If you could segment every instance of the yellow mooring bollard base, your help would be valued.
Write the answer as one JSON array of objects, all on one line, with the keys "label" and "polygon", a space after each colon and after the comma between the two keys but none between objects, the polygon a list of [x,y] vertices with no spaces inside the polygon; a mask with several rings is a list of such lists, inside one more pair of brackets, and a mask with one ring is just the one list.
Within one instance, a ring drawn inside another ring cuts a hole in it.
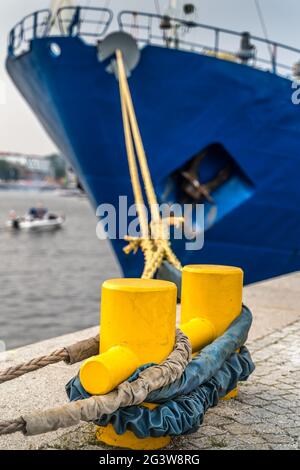
[{"label": "yellow mooring bollard base", "polygon": [[238,396],[238,387],[235,388],[230,392],[222,398],[219,400],[225,401],[235,398]]},{"label": "yellow mooring bollard base", "polygon": [[[135,450],[156,450],[161,449],[167,446],[171,441],[171,437],[169,436],[142,438],[136,437],[134,433],[130,431],[126,431],[123,435],[118,435],[111,424],[105,427],[97,426],[96,439],[110,446],[118,447]],[[151,403],[143,403],[139,406],[143,406],[152,409],[156,408],[158,405]]]},{"label": "yellow mooring bollard base", "polygon": [[118,447],[123,448],[135,450],[156,450],[161,449],[165,447],[171,442],[171,438],[168,436],[159,437],[155,438],[137,438],[132,431],[127,431],[122,435],[118,435],[114,430],[113,426],[110,424],[106,427],[97,427],[96,439],[110,446]]},{"label": "yellow mooring bollard base", "polygon": [[[118,435],[111,424],[106,427],[97,426],[96,439],[106,444],[111,446],[125,448],[135,450],[156,450],[161,449],[167,446],[171,441],[171,437],[169,436],[142,438],[136,437],[134,433],[130,431],[126,431],[123,435]],[[152,409],[156,408],[158,405],[151,403],[143,403],[139,406],[143,406]]]}]

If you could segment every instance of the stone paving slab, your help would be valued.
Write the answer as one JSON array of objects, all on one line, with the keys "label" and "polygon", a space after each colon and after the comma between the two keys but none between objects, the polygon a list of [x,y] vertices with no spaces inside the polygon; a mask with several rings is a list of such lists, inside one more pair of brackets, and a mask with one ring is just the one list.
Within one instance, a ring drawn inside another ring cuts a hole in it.
[{"label": "stone paving slab", "polygon": [[[300,303],[299,290],[300,273],[294,274],[246,287],[244,291],[244,299],[254,313],[254,322],[248,345],[256,365],[256,370],[247,383],[241,384],[238,398],[227,402],[222,402],[215,408],[207,412],[203,425],[197,433],[184,437],[175,438],[169,448],[174,449],[298,449],[300,445]],[[64,387],[68,380],[77,373],[79,365],[70,366],[60,363],[22,377],[16,380],[0,385],[0,420],[16,418],[21,414],[58,406],[66,402]],[[103,449],[95,442],[94,425],[82,425],[66,430],[60,430],[46,435],[24,438],[21,433],[0,437],[0,449]],[[12,365],[49,352],[57,348],[94,335],[98,332],[98,327],[41,342],[13,351],[9,351],[5,358],[0,356],[0,369],[6,368]],[[289,298],[286,305],[284,298]]]},{"label": "stone paving slab", "polygon": [[244,288],[244,292],[243,299],[246,305],[250,307],[253,313],[253,324],[249,336],[251,340],[263,337],[272,332],[296,321],[300,318],[300,272],[296,272],[288,275],[282,276],[250,285]]}]

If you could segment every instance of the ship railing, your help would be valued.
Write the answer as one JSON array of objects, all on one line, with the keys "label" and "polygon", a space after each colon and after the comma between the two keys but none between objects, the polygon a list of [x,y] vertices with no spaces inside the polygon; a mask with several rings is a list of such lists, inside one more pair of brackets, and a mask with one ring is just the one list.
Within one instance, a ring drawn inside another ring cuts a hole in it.
[{"label": "ship railing", "polygon": [[128,10],[123,10],[118,15],[119,28],[135,37],[141,46],[149,44],[196,52],[243,63],[277,74],[290,77],[292,73],[293,65],[300,60],[300,49],[282,44],[278,42],[252,35],[248,38],[252,47],[245,56],[240,47],[243,33],[227,29],[207,25],[187,20],[160,15]]},{"label": "ship railing", "polygon": [[17,57],[29,51],[32,39],[51,36],[77,36],[82,37],[85,41],[94,43],[101,39],[106,33],[113,19],[113,13],[110,9],[94,7],[82,7],[63,7],[59,9],[54,13],[48,9],[39,10],[23,18],[11,31],[9,35],[8,46],[9,55]]},{"label": "ship railing", "polygon": [[113,13],[109,8],[87,7],[82,7],[78,6],[76,7],[64,7],[59,9],[57,13],[57,19],[60,33],[63,35],[74,36],[79,36],[91,41],[97,40],[105,35],[113,19]]},{"label": "ship railing", "polygon": [[19,22],[15,26],[9,33],[8,50],[9,54],[12,55],[17,56],[29,51],[30,47],[30,41],[34,38],[42,37],[48,34],[52,14],[49,9],[44,9],[35,12],[26,16]]},{"label": "ship railing", "polygon": [[[256,36],[249,35],[249,45],[252,47],[245,51],[241,50],[241,42],[244,33],[176,18],[170,18],[163,15],[125,10],[118,14],[119,29],[127,32],[134,36],[141,46],[150,44],[191,51],[214,56],[223,59],[238,61],[251,66],[289,77],[292,75],[293,66],[297,64],[300,71],[300,49],[288,46],[281,43]],[[64,35],[62,36],[78,36],[83,38],[86,42],[95,44],[105,36],[113,20],[113,13],[109,8],[71,6],[61,8],[55,13],[47,9],[41,10],[25,17],[10,31],[8,51],[10,55],[17,56],[27,52],[30,48],[31,40],[41,37]]]}]

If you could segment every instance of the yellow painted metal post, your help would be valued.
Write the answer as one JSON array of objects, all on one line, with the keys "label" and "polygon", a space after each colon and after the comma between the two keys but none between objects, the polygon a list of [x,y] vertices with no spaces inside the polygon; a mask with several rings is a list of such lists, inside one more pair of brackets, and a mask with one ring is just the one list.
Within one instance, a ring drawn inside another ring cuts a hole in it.
[{"label": "yellow painted metal post", "polygon": [[[104,282],[102,288],[100,344],[100,354],[85,361],[80,371],[80,379],[83,386],[88,392],[94,395],[107,393],[129,377],[139,366],[150,362],[159,363],[166,359],[174,347],[175,335],[177,290],[175,284],[167,281],[148,279],[115,279]],[[102,441],[111,445],[135,449],[155,449],[163,447],[169,443],[170,437],[138,439],[129,431],[121,436],[117,435],[112,426],[98,428],[97,437]]]},{"label": "yellow painted metal post", "polygon": [[115,279],[104,282],[102,289],[100,350],[101,354],[116,345],[123,345],[129,347],[139,358],[141,364],[163,361],[173,349],[175,341],[176,305],[177,288],[175,284],[168,281],[149,279]]},{"label": "yellow painted metal post", "polygon": [[[193,353],[200,350],[215,339],[223,334],[231,323],[241,313],[242,305],[243,271],[237,267],[214,265],[188,265],[183,268],[182,283],[181,322],[180,328],[189,338],[192,345]],[[229,394],[224,398],[230,398],[237,395],[237,389]]]}]

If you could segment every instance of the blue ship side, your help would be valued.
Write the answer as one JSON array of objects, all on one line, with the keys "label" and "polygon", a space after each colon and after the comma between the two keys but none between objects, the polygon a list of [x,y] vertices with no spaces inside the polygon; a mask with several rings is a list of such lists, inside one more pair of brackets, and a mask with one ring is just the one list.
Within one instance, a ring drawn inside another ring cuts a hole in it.
[{"label": "blue ship side", "polygon": [[[236,63],[198,54],[148,45],[142,50],[140,62],[129,79],[129,83],[154,183],[163,202],[165,184],[173,173],[204,148],[214,146],[229,156],[236,168],[236,176],[222,193],[222,188],[216,191],[218,216],[205,233],[204,248],[198,251],[185,251],[185,241],[173,240],[174,250],[183,264],[194,263],[227,264],[241,266],[245,271],[245,282],[250,283],[300,269],[300,186],[299,182],[300,162],[300,108],[291,103],[291,81],[274,74]],[[114,76],[105,72],[105,64],[98,62],[96,46],[87,45],[78,37],[59,37],[34,38],[28,52],[18,57],[8,56],[7,70],[18,88],[60,150],[68,157],[82,182],[95,208],[102,203],[111,203],[117,207],[119,195],[128,195],[130,205],[133,201],[124,142],[118,85]],[[113,240],[112,244],[126,277],[141,275],[143,260],[141,255],[125,255],[122,250],[125,244],[124,240]],[[54,43],[60,47],[61,55],[55,56],[50,46]]]}]

